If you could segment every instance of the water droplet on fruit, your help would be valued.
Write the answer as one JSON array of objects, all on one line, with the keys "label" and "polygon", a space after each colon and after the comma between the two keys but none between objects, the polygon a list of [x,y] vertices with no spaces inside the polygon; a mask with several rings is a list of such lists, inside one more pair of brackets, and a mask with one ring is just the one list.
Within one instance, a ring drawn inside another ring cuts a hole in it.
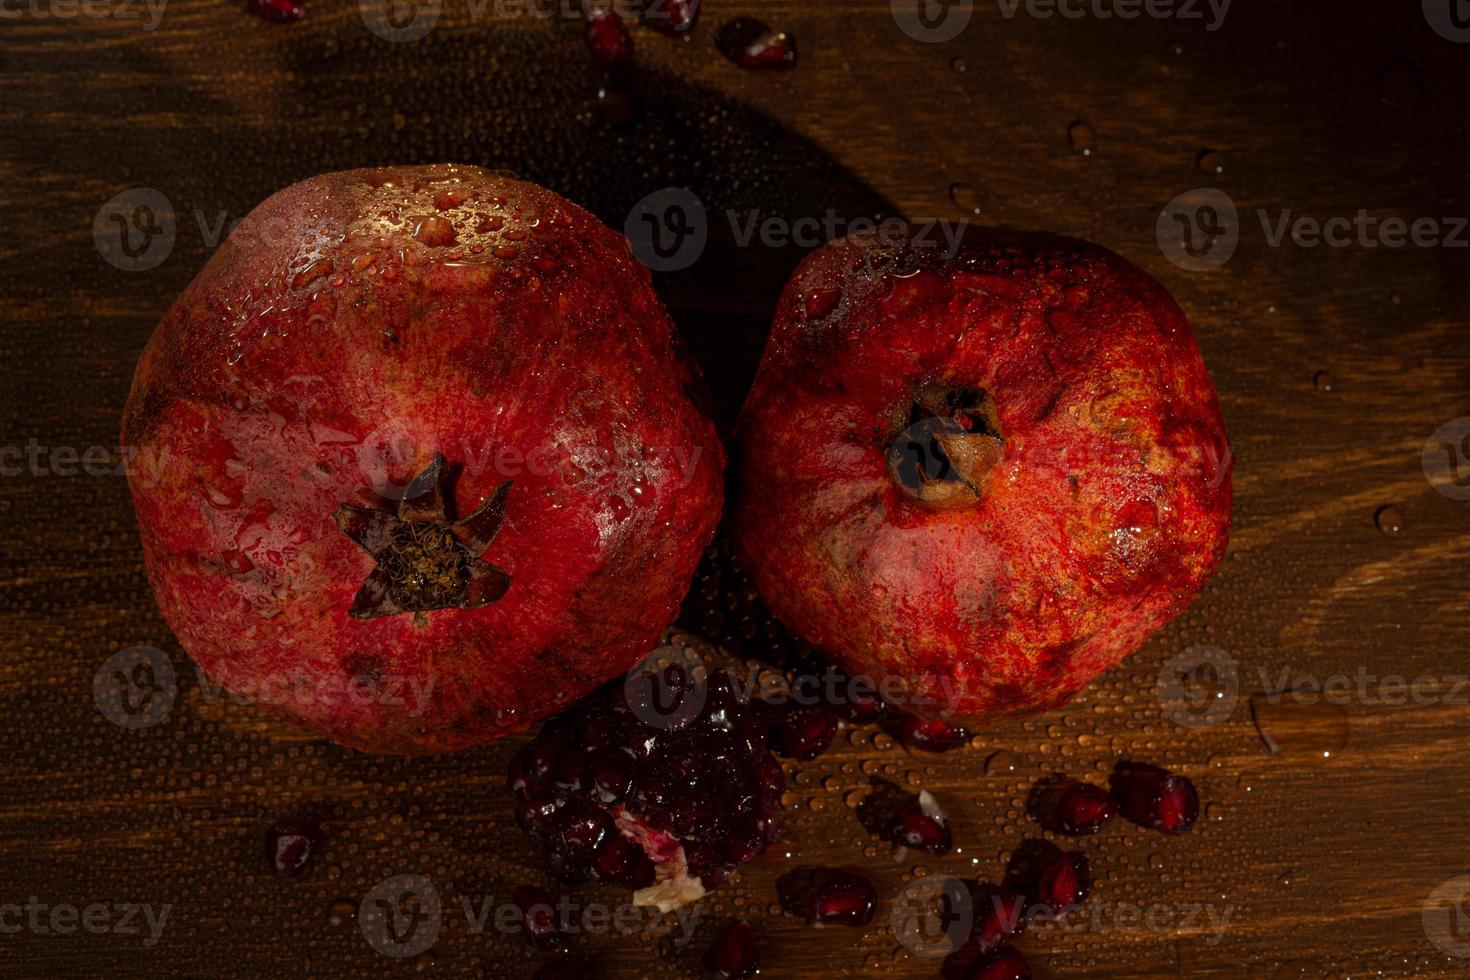
[{"label": "water droplet on fruit", "polygon": [[1380,531],[1385,534],[1397,534],[1404,529],[1404,518],[1398,508],[1392,505],[1386,505],[1379,508],[1375,513],[1374,518],[1375,524]]},{"label": "water droplet on fruit", "polygon": [[1289,690],[1275,694],[1253,694],[1250,700],[1252,720],[1266,748],[1272,755],[1286,755],[1324,761],[1333,757],[1346,745],[1349,732],[1348,718],[1343,708],[1323,700],[1329,694],[1304,690]]},{"label": "water droplet on fruit", "polygon": [[962,210],[978,216],[981,212],[979,193],[973,185],[963,182],[955,182],[950,185],[948,193],[952,202]]},{"label": "water droplet on fruit", "polygon": [[1093,154],[1096,138],[1096,134],[1093,128],[1086,120],[1078,119],[1070,123],[1067,129],[1067,135],[1069,143],[1074,151],[1085,157],[1089,157]]},{"label": "water droplet on fruit", "polygon": [[1228,160],[1224,152],[1206,148],[1199,152],[1195,161],[1197,168],[1209,175],[1216,176],[1222,175],[1226,172]]},{"label": "water droplet on fruit", "polygon": [[413,237],[420,242],[431,247],[441,247],[451,245],[456,242],[456,234],[453,224],[447,219],[437,215],[419,218],[413,232]]}]

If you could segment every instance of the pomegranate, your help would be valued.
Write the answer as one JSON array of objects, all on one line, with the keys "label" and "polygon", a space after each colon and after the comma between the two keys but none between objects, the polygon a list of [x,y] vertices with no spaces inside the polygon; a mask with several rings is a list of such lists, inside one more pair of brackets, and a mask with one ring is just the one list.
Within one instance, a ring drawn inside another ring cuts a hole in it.
[{"label": "pomegranate", "polygon": [[586,21],[586,38],[590,55],[596,64],[609,71],[623,71],[632,66],[634,55],[633,41],[621,16],[610,7],[589,6],[584,8],[584,17]]},{"label": "pomegranate", "polygon": [[1021,935],[1025,930],[1027,922],[1026,897],[1010,888],[988,882],[968,884],[972,919],[970,942],[984,951],[989,951]]},{"label": "pomegranate", "polygon": [[1030,980],[1032,975],[1024,955],[1012,947],[1003,947],[980,957],[973,962],[965,974],[965,980]]},{"label": "pomegranate", "polygon": [[646,25],[662,33],[672,37],[688,37],[698,17],[701,0],[646,0],[642,8],[641,20]]},{"label": "pomegranate", "polygon": [[963,727],[939,719],[925,720],[907,712],[889,709],[879,721],[886,731],[906,747],[934,753],[948,752],[963,745],[969,737],[968,731]]},{"label": "pomegranate", "polygon": [[1123,816],[1134,823],[1172,835],[1184,833],[1192,828],[1199,815],[1199,798],[1192,781],[1156,766],[1130,762],[1119,762],[1110,779],[1113,795]]},{"label": "pomegranate", "polygon": [[545,890],[531,885],[522,885],[512,893],[512,901],[519,911],[522,933],[529,945],[544,952],[563,948],[566,944],[566,937],[555,898]]},{"label": "pomegranate", "polygon": [[692,902],[725,882],[738,865],[755,857],[782,834],[781,797],[786,782],[780,764],[767,750],[765,726],[752,714],[738,678],[719,669],[706,681],[690,676],[676,664],[657,671],[638,672],[543,726],[538,736],[511,760],[506,782],[517,800],[517,818],[560,880],[575,882],[591,880],[635,888],[634,904],[669,910]]},{"label": "pomegranate", "polygon": [[256,16],[269,21],[283,23],[298,20],[304,16],[305,12],[304,4],[298,0],[247,0],[247,11]]},{"label": "pomegranate", "polygon": [[816,758],[831,746],[839,726],[839,717],[824,704],[800,704],[788,701],[778,705],[773,705],[767,710],[775,714],[772,729],[776,744],[783,755],[805,761]]},{"label": "pomegranate", "polygon": [[1083,902],[1091,888],[1091,877],[1087,857],[1079,852],[1064,852],[1049,842],[1039,839],[1027,839],[1012,854],[1006,870],[1006,886],[1024,895],[1035,910],[1059,916]]},{"label": "pomegranate", "polygon": [[733,541],[765,602],[784,623],[851,673],[878,680],[897,707],[925,719],[975,719],[1043,710],[1063,703],[1188,605],[1224,557],[1230,514],[1229,456],[1216,396],[1183,313],[1160,285],[1119,256],[1088,243],[1051,235],[972,228],[947,252],[880,233],[850,235],[807,256],[783,292],[762,362],[740,418],[742,493],[734,516]]},{"label": "pomegranate", "polygon": [[703,955],[702,964],[711,980],[747,980],[760,972],[753,931],[749,923],[742,920],[733,920],[724,929]]},{"label": "pomegranate", "polygon": [[810,924],[839,924],[853,926],[866,925],[873,917],[877,903],[876,890],[870,880],[858,873],[836,869],[814,868],[798,868],[782,876],[777,883],[778,897],[783,908],[789,913],[803,919]]},{"label": "pomegranate", "polygon": [[349,746],[377,753],[419,754],[464,749],[525,728],[636,665],[674,614],[720,514],[723,456],[712,424],[691,398],[698,375],[625,239],[552,191],[472,167],[427,166],[338,172],[303,181],[269,198],[237,227],[165,317],[141,357],[123,420],[122,441],[149,462],[130,478],[148,574],[162,613],[189,654],[224,687]]},{"label": "pomegranate", "polygon": [[1098,833],[1116,815],[1117,809],[1108,791],[1098,786],[1057,776],[1040,782],[1033,788],[1027,808],[1048,831],[1069,836],[1086,836]]}]

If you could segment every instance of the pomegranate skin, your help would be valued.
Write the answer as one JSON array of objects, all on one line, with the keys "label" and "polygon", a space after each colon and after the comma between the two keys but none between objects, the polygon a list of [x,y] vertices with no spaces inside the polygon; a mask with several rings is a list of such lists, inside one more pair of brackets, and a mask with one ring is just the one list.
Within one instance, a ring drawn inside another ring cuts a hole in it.
[{"label": "pomegranate skin", "polygon": [[[233,231],[160,323],[141,357],[122,421],[122,441],[137,455],[130,482],[147,570],[158,605],[182,646],[223,687],[348,746],[375,753],[424,754],[464,749],[524,729],[638,663],[674,616],[721,510],[723,453],[712,423],[694,401],[702,381],[625,239],[552,191],[475,167],[437,165],[348,171],[311,178],[270,196]],[[359,591],[383,563],[348,534],[340,514],[393,513],[439,453],[445,458],[447,520],[468,518],[501,491],[499,516],[454,557],[509,579],[471,601],[391,613],[363,611]]]},{"label": "pomegranate skin", "polygon": [[948,255],[872,233],[849,236],[809,254],[784,289],[759,370],[740,419],[740,495],[733,519],[735,549],[769,607],[783,622],[854,675],[901,694],[903,708],[922,717],[972,720],[1046,710],[1064,703],[1185,608],[1224,558],[1230,521],[1230,453],[1214,389],[1183,312],[1156,280],[1099,246],[1061,236],[971,227]]}]

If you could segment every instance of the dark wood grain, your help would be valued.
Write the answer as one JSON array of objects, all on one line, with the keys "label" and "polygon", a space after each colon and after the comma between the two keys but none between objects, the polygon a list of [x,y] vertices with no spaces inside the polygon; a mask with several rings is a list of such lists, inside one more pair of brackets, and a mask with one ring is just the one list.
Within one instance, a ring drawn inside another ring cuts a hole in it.
[{"label": "dark wood grain", "polygon": [[[1210,808],[1197,832],[1174,841],[1118,827],[1090,843],[1101,924],[1035,930],[1022,944],[1042,977],[1463,976],[1470,964],[1431,945],[1420,912],[1439,883],[1466,873],[1468,692],[1447,696],[1470,667],[1470,504],[1436,493],[1421,470],[1421,447],[1439,426],[1470,414],[1470,248],[1271,247],[1256,213],[1451,219],[1468,215],[1470,50],[1430,31],[1417,4],[1238,3],[1217,32],[1183,21],[1009,17],[987,2],[955,41],[925,45],[903,35],[884,2],[707,2],[702,24],[687,43],[637,31],[645,116],[620,130],[582,120],[594,86],[575,20],[478,18],[454,0],[424,41],[392,45],[367,32],[355,4],[321,0],[298,25],[268,25],[219,0],[170,0],[155,31],[134,20],[22,16],[0,25],[0,298],[0,445],[112,448],[133,364],[155,322],[208,255],[220,215],[237,220],[272,190],[322,170],[445,159],[513,169],[585,203],[616,227],[640,196],[669,185],[693,186],[714,212],[962,217],[949,187],[968,184],[985,222],[1085,235],[1153,272],[1187,309],[1219,389],[1235,452],[1236,525],[1227,563],[1192,609],[1064,710],[979,733],[972,748],[944,757],[912,756],[865,731],[844,734],[833,753],[792,769],[795,841],[710,902],[693,941],[681,948],[654,934],[586,939],[613,977],[696,975],[698,953],[730,913],[755,920],[769,976],[934,976],[935,962],[907,954],[892,935],[886,903],[872,929],[812,932],[772,908],[772,881],[790,862],[860,864],[890,897],[915,870],[989,876],[1031,825],[1020,805],[1031,783],[1054,770],[1101,778],[1118,756],[1156,760],[1195,777]],[[528,977],[537,961],[516,936],[471,932],[458,901],[498,901],[542,872],[511,820],[501,775],[512,744],[447,758],[398,762],[353,754],[209,694],[162,623],[149,597],[123,479],[61,474],[52,455],[45,473],[0,477],[0,700],[10,721],[0,745],[0,903],[169,903],[172,912],[155,946],[143,935],[0,933],[0,971],[17,976],[441,973]],[[721,238],[699,264],[658,282],[710,377],[726,425],[755,367],[772,298],[801,249],[734,248]],[[848,808],[876,779],[923,782],[955,811],[960,854],[896,865]],[[430,876],[446,900],[445,925],[431,955],[408,965],[374,953],[348,913],[379,880],[405,871]],[[1158,211],[1179,193],[1204,185],[1227,192],[1244,218],[1239,249],[1222,269],[1194,274],[1169,263],[1154,238]],[[108,722],[92,698],[93,673],[112,652],[142,643],[166,650],[179,670],[180,697],[163,723],[133,732]],[[1260,711],[1281,752],[1270,752],[1245,697],[1291,679],[1360,673],[1440,679],[1436,704]],[[1242,698],[1223,725],[1191,730],[1166,719],[1153,688],[1162,664],[1200,643],[1223,648],[1239,667]],[[92,220],[115,193],[156,188],[176,209],[178,239],[165,262],[146,273],[118,270],[98,253]],[[734,13],[755,13],[797,34],[802,64],[790,74],[741,73],[713,50],[713,28]],[[760,656],[771,630],[716,567],[689,625]],[[260,854],[263,828],[286,814],[308,814],[326,831],[323,860],[302,882],[273,880]],[[1203,922],[1129,923],[1127,905],[1232,913],[1217,944]],[[1374,513],[1391,504],[1402,517],[1399,533],[1380,532]]]}]

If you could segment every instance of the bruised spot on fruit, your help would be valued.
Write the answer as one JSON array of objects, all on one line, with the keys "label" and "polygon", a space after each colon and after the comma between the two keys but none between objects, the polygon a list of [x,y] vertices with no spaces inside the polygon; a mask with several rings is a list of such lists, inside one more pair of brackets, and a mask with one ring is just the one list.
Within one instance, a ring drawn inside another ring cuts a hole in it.
[{"label": "bruised spot on fruit", "polygon": [[976,503],[983,493],[991,471],[1002,460],[1004,440],[995,399],[983,388],[931,383],[920,390],[911,404],[897,409],[892,427],[895,435],[888,449],[889,474],[896,485],[914,499],[936,508],[964,507]]},{"label": "bruised spot on fruit", "polygon": [[509,574],[480,559],[501,525],[509,481],[500,484],[485,503],[465,520],[450,522],[445,484],[446,470],[444,457],[437,453],[432,463],[412,480],[395,514],[342,504],[333,515],[339,528],[373,557],[377,565],[360,589],[349,612],[353,618],[364,620],[405,612],[421,613],[442,608],[478,608],[499,600],[510,587]]}]

